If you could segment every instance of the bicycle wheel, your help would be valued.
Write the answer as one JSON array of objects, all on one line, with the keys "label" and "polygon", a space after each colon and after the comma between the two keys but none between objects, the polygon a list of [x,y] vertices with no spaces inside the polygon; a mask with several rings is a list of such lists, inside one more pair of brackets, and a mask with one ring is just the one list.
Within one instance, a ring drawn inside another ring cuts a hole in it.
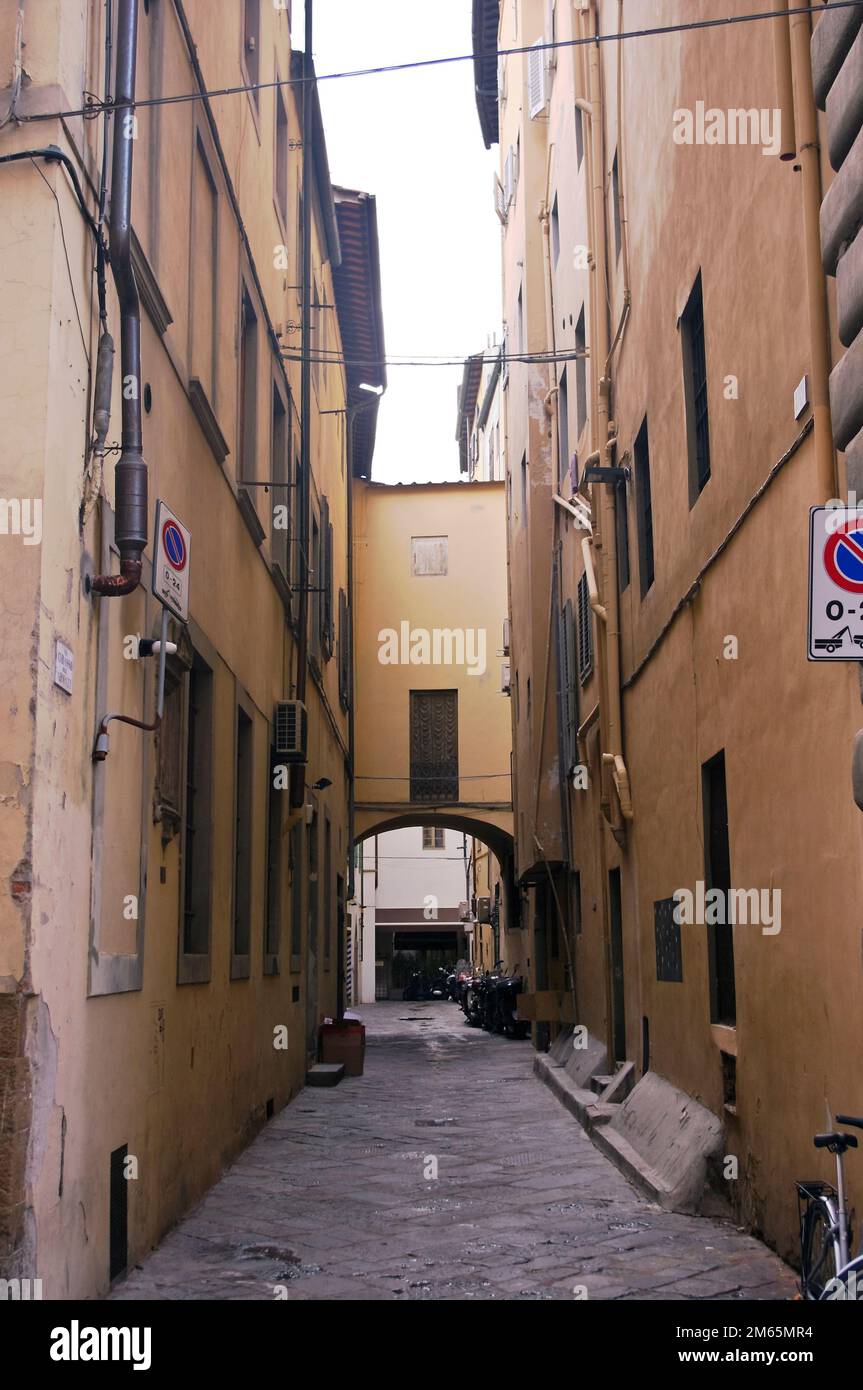
[{"label": "bicycle wheel", "polygon": [[810,1300],[820,1300],[829,1282],[835,1279],[841,1263],[835,1214],[831,1203],[823,1198],[810,1202],[806,1210],[801,1235],[802,1259],[802,1288],[804,1297]]},{"label": "bicycle wheel", "polygon": [[839,1272],[833,1279],[828,1281],[820,1297],[821,1301],[863,1301],[863,1255],[860,1255],[843,1268]]}]

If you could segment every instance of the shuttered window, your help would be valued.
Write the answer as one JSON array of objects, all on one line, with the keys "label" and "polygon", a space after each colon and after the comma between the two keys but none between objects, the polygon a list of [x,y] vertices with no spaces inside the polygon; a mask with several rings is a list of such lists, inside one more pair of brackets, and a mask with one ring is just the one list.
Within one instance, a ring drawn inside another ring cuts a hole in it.
[{"label": "shuttered window", "polygon": [[559,615],[560,689],[559,695],[560,705],[562,752],[564,764],[563,775],[567,776],[576,761],[576,742],[578,721],[577,664],[576,646],[577,638],[572,601],[568,599]]},{"label": "shuttered window", "polygon": [[459,793],[458,758],[458,693],[454,690],[436,691],[410,691],[410,758],[411,800],[416,801],[457,801]]},{"label": "shuttered window", "polygon": [[586,574],[582,574],[579,580],[577,596],[578,606],[578,674],[580,682],[584,684],[593,670],[592,618],[589,597],[588,583]]},{"label": "shuttered window", "polygon": [[638,527],[639,562],[641,593],[643,599],[654,582],[654,547],[648,428],[646,417],[634,444],[635,474],[635,485]]},{"label": "shuttered window", "polygon": [[681,319],[690,488],[690,506],[697,498],[711,476],[710,462],[708,397],[702,283],[700,270]]}]

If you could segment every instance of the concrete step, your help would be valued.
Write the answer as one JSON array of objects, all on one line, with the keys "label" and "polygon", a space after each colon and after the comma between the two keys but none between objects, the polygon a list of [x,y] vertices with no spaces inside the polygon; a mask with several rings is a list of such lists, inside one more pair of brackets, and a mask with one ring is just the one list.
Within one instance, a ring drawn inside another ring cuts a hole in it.
[{"label": "concrete step", "polygon": [[308,1070],[306,1076],[306,1082],[307,1086],[330,1087],[339,1084],[345,1073],[344,1063],[317,1063]]},{"label": "concrete step", "polygon": [[598,1096],[611,1085],[615,1077],[608,1075],[596,1074],[591,1077],[589,1081],[590,1089]]}]

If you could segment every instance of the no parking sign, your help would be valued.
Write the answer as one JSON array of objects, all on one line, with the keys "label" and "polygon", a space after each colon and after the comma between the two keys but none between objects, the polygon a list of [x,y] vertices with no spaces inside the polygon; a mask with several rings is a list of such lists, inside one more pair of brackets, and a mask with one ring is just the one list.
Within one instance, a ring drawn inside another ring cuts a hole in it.
[{"label": "no parking sign", "polygon": [[154,550],[152,578],[152,591],[155,597],[177,617],[185,623],[188,619],[189,603],[190,533],[162,500],[157,500],[156,510]]},{"label": "no parking sign", "polygon": [[809,612],[808,638],[808,659],[820,661],[863,661],[863,508],[813,507],[810,512]]}]

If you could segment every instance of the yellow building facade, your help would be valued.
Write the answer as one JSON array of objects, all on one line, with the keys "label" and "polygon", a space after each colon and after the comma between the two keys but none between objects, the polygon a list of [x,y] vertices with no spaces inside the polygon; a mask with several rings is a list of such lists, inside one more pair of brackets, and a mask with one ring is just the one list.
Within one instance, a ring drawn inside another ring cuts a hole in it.
[{"label": "yellow building facade", "polygon": [[[0,411],[4,422],[3,499],[40,504],[41,536],[8,526],[0,541],[3,647],[0,963],[0,1266],[13,1277],[42,1278],[45,1298],[97,1296],[195,1201],[249,1137],[303,1086],[321,1018],[339,1009],[348,890],[350,735],[349,489],[352,471],[369,473],[376,411],[343,361],[348,340],[366,345],[364,383],[385,386],[374,198],[331,185],[312,68],[291,48],[288,7],[248,1],[221,5],[218,25],[202,0],[117,0],[107,35],[103,3],[29,5],[17,33],[18,4],[0,3],[0,62],[25,77],[0,94],[0,239],[3,245]],[[151,592],[155,500],[161,499],[189,530],[189,622],[171,619],[162,721],[157,721],[158,656],[141,656],[140,639],[159,639],[161,607]],[[300,694],[308,718],[305,762],[282,756],[278,718]],[[127,103],[92,120],[75,113],[107,92]],[[118,457],[149,490],[130,499]],[[134,285],[140,307],[140,368],[135,357]],[[307,338],[302,337],[304,274],[311,303]],[[303,392],[302,343],[308,343],[308,388]],[[247,88],[224,98],[203,95],[226,86]],[[105,270],[104,317],[99,314],[99,268]],[[309,237],[303,238],[303,187],[307,188]],[[132,270],[123,281],[124,231]],[[144,525],[144,548],[125,524]]]},{"label": "yellow building facade", "polygon": [[[720,1187],[739,1216],[790,1257],[798,1239],[794,1178],[833,1173],[811,1148],[826,1110],[861,1112],[856,1050],[863,994],[857,900],[862,825],[848,785],[852,741],[862,719],[857,669],[806,662],[808,508],[844,494],[847,480],[832,443],[826,371],[841,355],[817,248],[819,203],[834,174],[805,133],[816,123],[806,17],[735,25],[716,31],[685,29],[711,7],[671,3],[660,16],[676,33],[618,43],[616,35],[648,24],[638,5],[611,0],[473,4],[477,104],[485,144],[499,146],[505,364],[501,418],[506,461],[517,880],[530,926],[533,990],[549,992],[537,1032],[541,1049],[573,1018],[589,1031],[595,1071],[622,1075],[634,1107],[645,1075],[720,1122],[719,1158],[736,1157]],[[697,894],[743,891],[765,914],[729,925],[672,920],[676,893]],[[724,115],[725,139],[698,139],[705,106]]]}]

